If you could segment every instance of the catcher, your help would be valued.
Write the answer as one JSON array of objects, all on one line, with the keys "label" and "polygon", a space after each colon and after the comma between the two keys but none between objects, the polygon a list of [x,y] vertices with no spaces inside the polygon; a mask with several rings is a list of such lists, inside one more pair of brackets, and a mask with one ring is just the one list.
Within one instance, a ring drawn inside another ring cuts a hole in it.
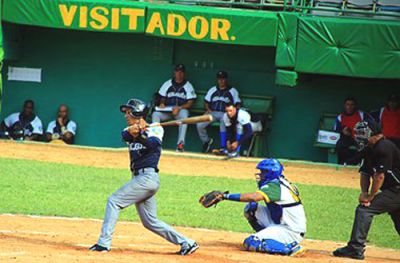
[{"label": "catcher", "polygon": [[[227,200],[241,202],[248,202],[244,210],[244,215],[256,233],[251,235],[244,240],[243,245],[246,250],[273,254],[288,255],[292,256],[302,254],[305,250],[298,244],[303,240],[306,230],[306,219],[304,209],[297,188],[293,185],[282,175],[283,167],[279,161],[275,159],[266,159],[257,164],[256,168],[261,171],[255,175],[259,190],[253,193],[241,194],[230,194],[227,192],[213,191],[202,196],[199,201],[203,206],[207,208],[212,206],[223,200]],[[260,201],[265,201],[266,206],[256,203]]]}]

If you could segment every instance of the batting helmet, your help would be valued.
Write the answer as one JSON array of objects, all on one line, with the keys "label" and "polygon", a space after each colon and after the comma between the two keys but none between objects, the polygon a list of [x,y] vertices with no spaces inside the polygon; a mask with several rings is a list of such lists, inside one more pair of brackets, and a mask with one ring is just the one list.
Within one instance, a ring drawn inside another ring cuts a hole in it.
[{"label": "batting helmet", "polygon": [[127,103],[120,106],[120,111],[124,113],[125,113],[127,109],[130,109],[131,110],[130,115],[134,118],[136,118],[145,117],[147,113],[147,108],[148,110],[146,103],[138,99],[132,99],[129,99]]},{"label": "batting helmet", "polygon": [[256,175],[258,175],[257,179],[259,188],[260,188],[267,183],[273,180],[278,178],[282,175],[283,169],[283,167],[281,163],[276,159],[265,159],[263,160],[257,164],[256,168],[260,170],[260,173]]}]

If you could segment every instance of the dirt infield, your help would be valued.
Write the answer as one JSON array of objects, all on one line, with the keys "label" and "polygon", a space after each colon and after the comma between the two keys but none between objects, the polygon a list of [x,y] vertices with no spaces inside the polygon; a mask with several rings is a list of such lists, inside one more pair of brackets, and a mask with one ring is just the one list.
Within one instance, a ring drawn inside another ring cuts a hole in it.
[{"label": "dirt infield", "polygon": [[[74,164],[95,167],[118,168],[127,169],[129,164],[127,151],[123,150],[102,150],[87,148],[79,148],[60,145],[38,144],[17,143],[9,141],[0,141],[0,157],[37,160],[51,162]],[[170,174],[195,176],[193,175],[225,177],[245,179],[252,178],[255,171],[255,165],[258,160],[254,159],[241,158],[237,160],[232,160],[226,161],[219,158],[212,157],[204,158],[204,155],[196,154],[186,154],[183,156],[172,152],[164,151],[161,159],[160,166],[161,172]],[[312,165],[287,162],[285,165],[285,174],[291,181],[300,183],[318,185],[325,185],[352,188],[359,188],[359,183],[357,170],[343,167],[334,167],[318,165]]]},{"label": "dirt infield", "polygon": [[[268,262],[275,263],[288,262],[337,262],[350,261],[332,257],[329,252],[343,244],[331,242],[304,241],[304,245],[308,248],[306,254],[299,258],[275,256],[242,251],[240,245],[247,234],[189,228],[176,228],[180,231],[196,239],[201,247],[194,255],[186,257],[179,256],[174,254],[179,248],[166,242],[166,241],[146,230],[138,223],[121,222],[117,225],[111,253],[100,253],[90,252],[86,249],[96,241],[101,225],[101,221],[94,220],[6,215],[0,215],[0,262],[85,262],[173,262]],[[377,249],[371,246],[367,251],[367,262],[395,262],[400,260],[400,252],[387,249]]]},{"label": "dirt infield", "polygon": [[[101,225],[99,220],[9,215],[0,215],[0,262],[146,262],[258,262],[346,262],[350,261],[331,257],[331,251],[344,244],[327,241],[317,241],[305,240],[304,244],[308,251],[303,257],[299,258],[276,256],[248,252],[240,250],[240,244],[247,234],[210,230],[178,227],[179,230],[197,240],[201,247],[199,251],[188,257],[182,257],[174,254],[179,248],[166,242],[166,241],[146,230],[139,223],[118,222],[114,239],[113,248],[110,253],[94,253],[87,250],[89,246],[96,242]],[[25,159],[74,164],[96,167],[128,168],[128,156],[126,151],[112,150],[83,149],[75,147],[55,146],[43,144],[31,144],[0,141],[0,157],[21,159]],[[246,160],[224,161],[216,159],[205,159],[190,154],[186,157],[178,156],[174,153],[168,152],[162,156],[160,168],[164,173],[183,175],[221,176],[237,178],[251,178],[257,160]],[[296,182],[308,184],[337,186],[354,188],[358,186],[357,173],[355,169],[339,168],[291,163],[286,163],[286,175]],[[369,247],[367,251],[367,262],[400,262],[400,251],[394,250]]]}]

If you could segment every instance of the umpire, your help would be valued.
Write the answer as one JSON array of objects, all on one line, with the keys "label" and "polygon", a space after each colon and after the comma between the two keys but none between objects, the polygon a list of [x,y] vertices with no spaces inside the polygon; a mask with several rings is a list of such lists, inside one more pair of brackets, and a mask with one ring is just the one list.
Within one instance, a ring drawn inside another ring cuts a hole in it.
[{"label": "umpire", "polygon": [[360,150],[364,151],[364,157],[360,171],[360,177],[361,193],[359,197],[359,205],[356,210],[354,223],[350,240],[347,245],[334,251],[333,255],[339,257],[346,257],[356,259],[364,259],[365,245],[368,233],[374,216],[385,213],[389,213],[394,223],[395,228],[400,236],[400,150],[389,140],[384,138],[384,136],[376,131],[373,127],[366,122],[358,122],[355,127],[355,140]]}]

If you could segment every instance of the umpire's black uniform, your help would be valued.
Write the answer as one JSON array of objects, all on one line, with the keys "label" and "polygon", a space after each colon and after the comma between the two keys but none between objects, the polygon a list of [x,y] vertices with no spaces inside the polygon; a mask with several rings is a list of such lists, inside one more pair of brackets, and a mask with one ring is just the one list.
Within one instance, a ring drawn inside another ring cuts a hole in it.
[{"label": "umpire's black uniform", "polygon": [[389,213],[394,223],[395,228],[400,236],[400,150],[396,147],[394,143],[387,139],[382,138],[373,145],[368,147],[367,146],[365,157],[362,165],[360,169],[361,176],[372,176],[376,173],[384,173],[385,177],[384,182],[381,188],[381,192],[377,194],[371,202],[369,208],[362,205],[357,206],[350,242],[348,244],[348,246],[356,251],[363,253],[368,233],[374,216],[384,213]]}]

